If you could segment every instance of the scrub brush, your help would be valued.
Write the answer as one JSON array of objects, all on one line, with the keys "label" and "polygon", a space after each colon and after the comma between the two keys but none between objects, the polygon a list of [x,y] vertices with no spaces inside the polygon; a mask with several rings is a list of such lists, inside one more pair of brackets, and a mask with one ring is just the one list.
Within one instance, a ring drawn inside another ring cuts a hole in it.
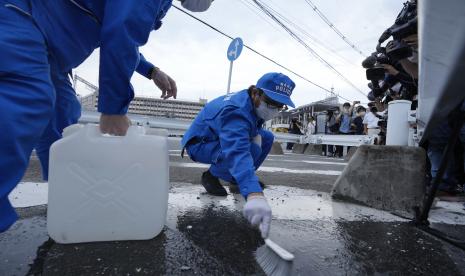
[{"label": "scrub brush", "polygon": [[256,255],[257,261],[265,273],[269,276],[286,276],[291,274],[292,264],[294,259],[294,255],[284,249],[269,239],[265,239],[265,244],[257,249]]}]

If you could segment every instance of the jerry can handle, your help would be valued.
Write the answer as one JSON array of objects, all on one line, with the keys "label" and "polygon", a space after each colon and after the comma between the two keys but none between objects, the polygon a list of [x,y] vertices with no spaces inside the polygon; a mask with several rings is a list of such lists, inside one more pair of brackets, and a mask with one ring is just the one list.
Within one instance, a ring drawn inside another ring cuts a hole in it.
[{"label": "jerry can handle", "polygon": [[82,130],[84,126],[79,124],[73,124],[63,129],[62,135],[63,137],[67,137],[79,132],[80,131]]},{"label": "jerry can handle", "polygon": [[100,127],[99,124],[86,124],[83,130],[84,133],[87,137],[92,138],[104,137],[100,131]]},{"label": "jerry can handle", "polygon": [[141,135],[145,134],[145,130],[143,127],[139,126],[130,126],[125,136],[116,136],[108,134],[103,134],[101,133],[100,128],[98,124],[87,124],[85,127],[85,131],[86,135],[90,138],[100,138],[98,137],[107,138],[124,138],[124,139]]},{"label": "jerry can handle", "polygon": [[128,130],[125,137],[126,138],[137,136],[144,135],[145,133],[145,128],[141,126],[130,126],[128,129]]}]

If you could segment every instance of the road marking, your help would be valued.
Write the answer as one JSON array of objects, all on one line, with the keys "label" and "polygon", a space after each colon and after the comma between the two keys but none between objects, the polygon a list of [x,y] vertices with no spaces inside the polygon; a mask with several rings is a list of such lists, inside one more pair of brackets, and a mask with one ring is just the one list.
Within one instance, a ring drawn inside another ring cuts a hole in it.
[{"label": "road marking", "polygon": [[[329,220],[391,222],[408,222],[409,220],[404,219],[385,211],[372,208],[347,202],[332,200],[331,195],[327,193],[313,190],[296,188],[286,186],[270,185],[264,191],[267,200],[272,209],[273,219],[294,220],[320,220],[324,221]],[[205,208],[205,206],[218,206],[241,212],[245,202],[241,195],[231,194],[226,197],[220,198],[206,194],[202,186],[189,183],[172,183],[172,187],[170,191],[169,201],[168,216],[174,218],[188,210]],[[461,203],[456,202],[441,210],[432,209],[430,214],[429,221],[436,223],[442,223],[452,225],[465,225],[465,212],[461,207]]]},{"label": "road marking", "polygon": [[267,156],[272,157],[284,157],[286,155],[299,156],[307,158],[312,158],[325,159],[332,160],[345,161],[345,159],[341,158],[336,158],[323,156],[317,155],[313,155],[295,154],[270,154]]},{"label": "road marking", "polygon": [[[284,186],[269,185],[264,191],[267,200],[272,209],[273,219],[292,220],[320,220],[370,221],[401,222],[408,221],[384,211],[378,210],[364,206],[343,202],[333,201],[328,193],[321,192]],[[231,194],[226,197],[220,198],[206,194],[203,186],[186,183],[173,184],[169,197],[168,217],[175,219],[179,213],[183,213],[188,210],[202,209],[206,206],[212,206],[225,208],[234,211],[241,212],[245,202],[242,196],[237,194]]]},{"label": "road marking", "polygon": [[[279,219],[312,220],[342,219],[349,221],[408,221],[387,212],[363,206],[340,201],[333,201],[328,193],[285,186],[269,185],[264,192],[273,211],[273,217]],[[171,183],[168,212],[177,217],[179,211],[201,208],[212,205],[223,206],[241,211],[244,203],[242,196],[238,195],[229,195],[225,198],[218,199],[218,197],[210,196],[204,193],[204,188],[198,184],[184,183]],[[21,182],[10,194],[9,199],[14,208],[30,207],[48,204],[48,183]],[[441,223],[455,225],[465,225],[465,211],[461,202],[449,202],[439,201],[436,206],[430,211],[429,221],[433,223]]]},{"label": "road marking", "polygon": [[[258,169],[258,171],[265,172],[272,172],[270,173],[279,172],[295,174],[311,174],[324,175],[337,176],[341,174],[341,171],[327,170],[315,170],[305,169],[301,170],[295,169],[288,169],[286,168],[274,167],[263,166]],[[210,166],[211,165],[199,163],[192,163],[174,162],[170,162],[170,166],[174,167],[195,168],[209,168]]]},{"label": "road marking", "polygon": [[10,193],[9,198],[13,206],[17,208],[34,206],[48,204],[48,183],[23,182],[18,184],[14,190]]},{"label": "road marking", "polygon": [[[318,161],[304,160],[300,160],[282,159],[284,160],[278,159],[269,158],[264,161],[282,162],[295,163],[304,163],[313,164],[330,165],[334,165],[345,166],[349,163],[343,162],[338,162]],[[176,157],[181,157],[180,153],[179,152],[177,153],[169,153],[169,156]],[[188,154],[185,154],[184,157],[185,158],[189,160],[190,160],[190,158]]]},{"label": "road marking", "polygon": [[[281,160],[281,159],[268,158],[264,161],[282,162],[295,163],[303,163],[313,164],[330,165],[334,165],[345,166],[349,163],[343,162],[336,162],[320,161],[302,160],[294,159],[296,160],[286,159]],[[181,157],[180,154],[181,153],[170,153],[169,156],[177,157]],[[188,154],[186,154],[185,153],[184,158],[190,159]],[[275,156],[279,156],[277,155],[272,155]]]},{"label": "road marking", "polygon": [[300,163],[302,162],[310,164],[318,164],[333,165],[337,165],[346,166],[347,164],[348,163],[337,162],[319,161],[300,160],[295,160],[283,159],[285,160],[277,159],[267,159],[264,161],[270,161],[285,162]]},{"label": "road marking", "polygon": [[[278,155],[274,154],[270,154],[266,157],[283,157],[286,155],[299,156],[303,156],[306,158],[313,158],[324,159],[327,157],[315,155],[308,155],[289,153],[284,153],[286,154]],[[173,149],[169,150],[170,154],[170,156],[176,156],[175,153],[181,153],[182,150],[171,150]],[[330,160],[346,161],[344,160],[346,159],[338,158],[332,158]],[[332,163],[328,161],[327,164],[333,164],[339,165],[343,163],[338,163],[336,162]],[[295,160],[293,160],[286,160],[283,162],[291,162]],[[297,160],[296,158],[295,162],[301,162],[301,160]],[[307,161],[307,163],[311,163],[314,161]],[[280,160],[272,160],[275,161],[282,161]],[[187,153],[184,155],[187,156]],[[322,161],[322,162],[326,162],[327,161]],[[271,159],[266,159],[269,160]],[[322,163],[325,164],[326,164],[326,163]]]},{"label": "road marking", "polygon": [[313,170],[307,169],[303,170],[291,169],[275,167],[261,167],[257,170],[259,171],[268,172],[279,172],[297,174],[313,174],[322,175],[339,176],[341,173],[341,171],[327,170]]}]

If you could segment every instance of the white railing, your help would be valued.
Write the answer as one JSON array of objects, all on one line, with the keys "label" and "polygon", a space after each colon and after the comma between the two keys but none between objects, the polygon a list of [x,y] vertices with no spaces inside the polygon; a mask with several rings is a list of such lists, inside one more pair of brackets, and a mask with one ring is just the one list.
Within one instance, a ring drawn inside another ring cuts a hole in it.
[{"label": "white railing", "polygon": [[[190,121],[185,121],[177,119],[172,118],[152,117],[142,115],[132,114],[127,114],[133,124],[136,125],[146,126],[152,128],[161,128],[169,130],[170,134],[172,130],[179,130],[177,131],[183,130],[183,131],[187,130],[190,125]],[[99,123],[100,113],[93,111],[84,111],[83,109],[81,117],[79,120],[80,123]]]},{"label": "white railing", "polygon": [[[169,134],[179,136],[183,135],[185,131],[189,128],[191,122],[172,118],[155,117],[151,117],[142,115],[132,114],[128,114],[128,116],[131,120],[132,124],[136,125],[145,126],[151,128],[156,128],[167,129]],[[284,133],[273,132],[276,142],[288,142],[299,143],[301,140],[301,135],[297,135]],[[83,110],[79,123],[85,124],[88,123],[98,123],[99,121],[100,113],[93,111],[87,111]]]},{"label": "white railing", "polygon": [[330,135],[319,134],[315,135],[303,136],[302,135],[300,143],[319,144],[331,145],[350,146],[358,146],[368,144],[373,144],[375,136],[361,135]]},{"label": "white railing", "polygon": [[301,143],[302,137],[302,135],[291,134],[287,133],[277,132],[272,132],[275,138],[275,141],[278,142],[286,142],[297,143]]},{"label": "white railing", "polygon": [[[358,146],[362,144],[373,144],[373,137],[362,135],[314,135],[308,136],[277,132],[273,132],[276,141],[281,142],[321,144],[351,146]],[[167,129],[170,135],[182,136],[189,127],[191,122],[172,118],[152,117],[134,114],[128,114],[133,124],[153,128]],[[100,113],[93,111],[82,111],[82,115],[79,122],[84,124],[89,123],[98,123],[99,121]]]}]

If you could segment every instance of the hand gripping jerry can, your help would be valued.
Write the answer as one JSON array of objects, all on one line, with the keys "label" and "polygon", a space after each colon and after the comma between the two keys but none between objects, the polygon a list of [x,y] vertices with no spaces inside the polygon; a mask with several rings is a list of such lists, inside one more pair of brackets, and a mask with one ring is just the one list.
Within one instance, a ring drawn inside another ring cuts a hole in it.
[{"label": "hand gripping jerry can", "polygon": [[89,124],[85,126],[73,125],[65,129],[63,138],[53,144],[50,150],[49,183],[49,198],[47,218],[48,233],[57,243],[78,243],[85,242],[151,239],[158,235],[164,227],[167,211],[169,187],[169,168],[167,135],[146,135],[144,127],[130,126],[126,136],[116,136],[102,135],[98,125]]}]

